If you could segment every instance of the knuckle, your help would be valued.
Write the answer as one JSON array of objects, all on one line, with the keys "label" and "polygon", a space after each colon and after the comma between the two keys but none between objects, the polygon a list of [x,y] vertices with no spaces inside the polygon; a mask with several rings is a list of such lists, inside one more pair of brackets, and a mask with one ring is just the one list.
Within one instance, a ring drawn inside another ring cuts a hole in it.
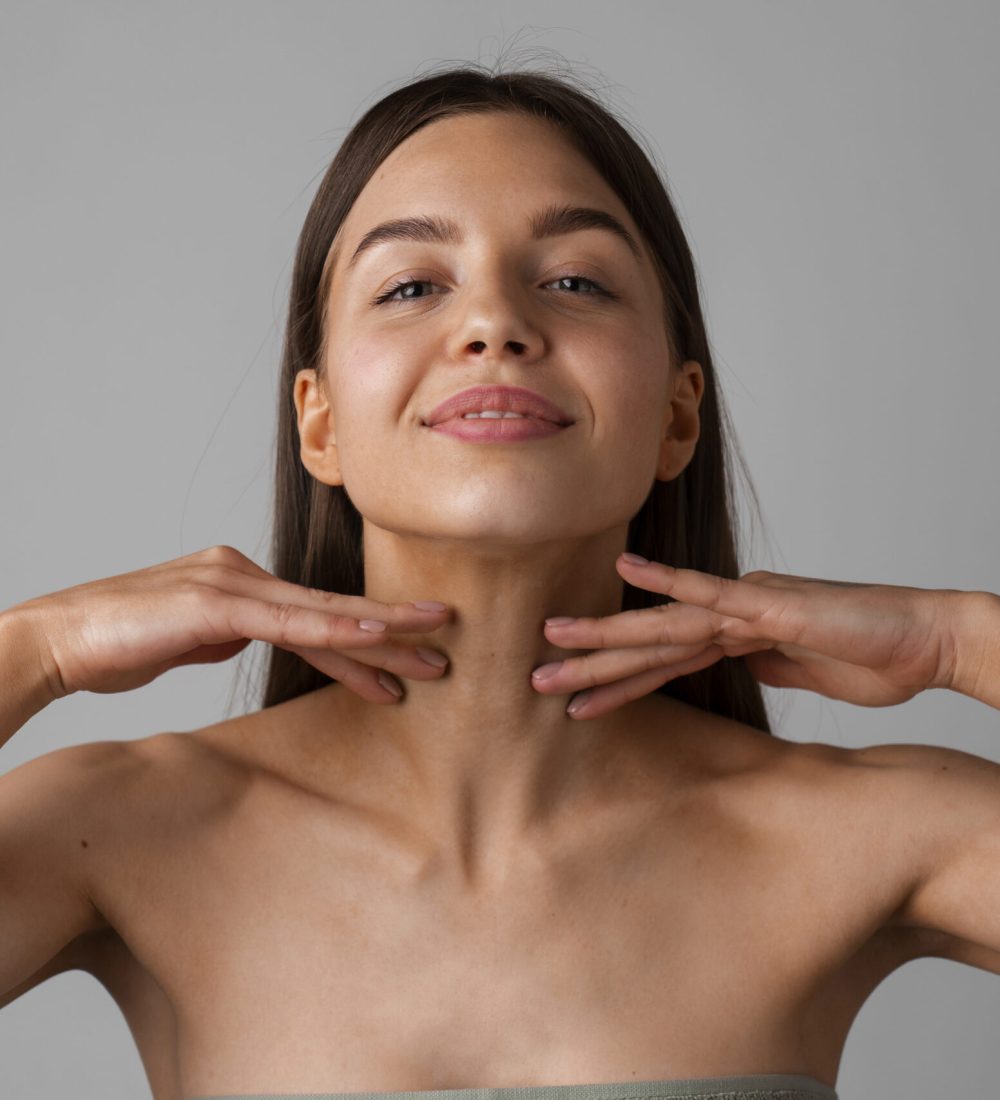
[{"label": "knuckle", "polygon": [[286,602],[277,602],[272,605],[272,612],[276,621],[280,624],[284,625],[290,623],[294,618],[296,613],[299,609],[293,604]]},{"label": "knuckle", "polygon": [[200,611],[216,605],[219,601],[219,593],[215,588],[206,586],[193,579],[181,581],[177,587],[177,596],[193,609]]},{"label": "knuckle", "polygon": [[731,585],[732,582],[727,578],[713,575],[712,583],[714,590],[714,602],[717,603],[722,599],[726,591]]},{"label": "knuckle", "polygon": [[651,648],[645,658],[645,669],[650,669],[660,667],[667,664],[676,659],[675,647],[668,644],[661,644]]},{"label": "knuckle", "polygon": [[233,567],[244,560],[244,554],[228,544],[217,544],[202,551],[200,555],[203,561],[213,564],[226,565]]},{"label": "knuckle", "polygon": [[281,602],[269,605],[271,614],[277,626],[279,642],[284,643],[291,641],[291,628],[300,609],[293,604]]},{"label": "knuckle", "polygon": [[192,576],[200,584],[212,587],[221,587],[227,579],[231,577],[233,570],[232,566],[217,562],[204,562],[193,567]]},{"label": "knuckle", "polygon": [[362,650],[366,654],[362,663],[369,663],[369,654],[376,653],[376,647],[371,643],[378,642],[384,645],[386,641],[386,634],[358,629],[360,618],[347,615],[319,612],[325,622],[327,644],[333,648]]},{"label": "knuckle", "polygon": [[586,658],[582,658],[580,663],[574,671],[578,673],[580,678],[586,689],[590,689],[595,687],[601,682],[597,676],[594,663]]},{"label": "knuckle", "polygon": [[332,646],[343,645],[345,632],[352,628],[357,621],[347,616],[339,615],[330,615],[327,620],[326,629],[327,643]]},{"label": "knuckle", "polygon": [[669,608],[675,605],[657,605],[655,611],[659,613],[651,620],[651,641],[653,645],[664,645],[672,644],[676,631],[682,628],[684,620],[678,618],[678,612],[676,608],[668,614]]}]

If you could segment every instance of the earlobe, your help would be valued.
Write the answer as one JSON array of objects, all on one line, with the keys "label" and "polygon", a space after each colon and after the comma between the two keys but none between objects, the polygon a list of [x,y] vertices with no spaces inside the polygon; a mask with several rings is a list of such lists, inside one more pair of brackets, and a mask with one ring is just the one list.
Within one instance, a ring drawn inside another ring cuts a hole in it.
[{"label": "earlobe", "polygon": [[657,480],[667,481],[675,479],[691,461],[700,435],[699,407],[704,390],[704,377],[700,364],[693,360],[683,362],[675,379],[673,395],[665,413],[665,419],[656,476]]},{"label": "earlobe", "polygon": [[293,398],[297,413],[297,421],[300,440],[300,457],[305,467],[317,480],[330,485],[341,485],[342,480],[337,451],[333,414],[325,390],[313,369],[302,369],[296,376],[293,388]]}]

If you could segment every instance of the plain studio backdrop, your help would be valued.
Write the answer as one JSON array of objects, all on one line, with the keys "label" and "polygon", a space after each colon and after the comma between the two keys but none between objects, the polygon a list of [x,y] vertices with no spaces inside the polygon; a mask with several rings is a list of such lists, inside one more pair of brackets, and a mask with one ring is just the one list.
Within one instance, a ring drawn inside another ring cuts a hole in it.
[{"label": "plain studio backdrop", "polygon": [[[225,543],[266,565],[278,360],[294,243],[319,179],[351,124],[386,92],[445,60],[569,67],[606,88],[606,101],[650,141],[694,249],[721,383],[765,518],[741,566],[835,579],[1000,592],[998,381],[1000,7],[986,3],[510,3],[428,0],[418,4],[276,3],[5,3],[0,18],[0,485],[0,606]],[[867,1000],[850,1033],[837,1085],[844,1100],[994,1095],[1000,1064],[1000,977],[954,962],[921,958],[891,975]],[[0,1012],[0,1095],[13,1098],[150,1096],[140,1061],[116,1004],[95,980],[78,970],[49,980]],[[35,716],[2,750],[2,771],[66,744],[196,728],[247,709],[240,670],[262,667],[259,641],[237,662],[175,670],[131,694],[70,696]],[[764,688],[780,736],[852,747],[895,741],[949,745],[1000,761],[1000,713],[954,692],[929,691],[898,707],[860,708],[807,693]]]}]

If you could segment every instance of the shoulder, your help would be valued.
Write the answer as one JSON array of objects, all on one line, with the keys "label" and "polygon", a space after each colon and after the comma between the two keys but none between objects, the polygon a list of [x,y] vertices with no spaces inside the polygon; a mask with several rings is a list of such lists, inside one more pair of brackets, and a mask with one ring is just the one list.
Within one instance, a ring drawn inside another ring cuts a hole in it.
[{"label": "shoulder", "polygon": [[106,885],[118,876],[120,869],[155,853],[157,846],[173,843],[181,833],[189,835],[239,796],[240,780],[246,769],[196,732],[161,732],[139,738],[85,742],[63,747],[32,759],[0,777],[0,803],[5,814],[18,822],[19,845],[28,847],[47,865],[65,867],[102,912]]},{"label": "shoulder", "polygon": [[106,802],[113,791],[128,786],[141,767],[128,741],[106,740],[64,746],[30,759],[0,775],[0,803],[4,816],[17,821],[19,843],[48,849],[50,853],[65,847],[71,837],[92,821],[92,812]]},{"label": "shoulder", "polygon": [[41,755],[0,778],[0,802],[18,816],[20,847],[40,866],[48,867],[88,899],[95,915],[91,932],[73,941],[36,980],[75,968],[99,977],[122,954],[121,930],[131,924],[151,883],[160,882],[158,868],[184,850],[193,851],[239,799],[245,769],[201,737],[202,730],[186,732],[161,732],[139,738],[78,743]]},{"label": "shoulder", "polygon": [[803,871],[815,875],[837,868],[836,876],[865,891],[867,908],[877,924],[901,923],[907,900],[935,862],[986,813],[1000,815],[1000,765],[954,749],[918,744],[881,744],[855,749],[818,741],[790,741],[725,720],[707,732],[720,741],[712,787],[716,802],[744,827],[788,854],[801,853]]},{"label": "shoulder", "polygon": [[[113,819],[120,796],[126,801],[143,767],[129,741],[106,740],[69,745],[38,755],[0,774],[0,882],[7,890],[5,914],[9,922],[32,912],[32,932],[42,937],[53,926],[64,945],[0,1001],[4,1005],[53,975],[75,969],[88,969],[97,947],[113,929],[102,906],[98,904],[94,870],[115,847],[122,822]],[[30,937],[19,937],[18,950],[27,950]]]},{"label": "shoulder", "polygon": [[817,809],[829,808],[844,829],[867,837],[868,843],[885,860],[896,860],[915,883],[973,829],[1000,818],[1000,765],[975,754],[943,746],[912,743],[888,743],[851,749],[822,742],[779,742],[767,772],[796,799]]},{"label": "shoulder", "polygon": [[855,858],[868,861],[869,873],[890,885],[880,927],[909,932],[919,954],[961,962],[1000,974],[1000,764],[967,751],[938,745],[896,743],[830,753],[824,789],[830,791],[842,826],[860,847]]},{"label": "shoulder", "polygon": [[858,810],[875,816],[881,830],[897,838],[901,857],[906,860],[915,886],[928,878],[935,868],[977,837],[1000,839],[1000,764],[967,751],[945,746],[913,743],[891,743],[850,750],[844,752],[842,786],[845,795]]},{"label": "shoulder", "polygon": [[163,732],[132,739],[86,742],[64,747],[29,761],[21,768],[35,772],[46,787],[59,792],[62,806],[80,824],[99,830],[103,821],[119,835],[124,824],[137,825],[156,804],[183,801],[190,805],[190,800],[208,792],[218,795],[220,781],[226,776],[231,778],[235,769],[226,765],[221,754],[199,736],[201,731]]}]

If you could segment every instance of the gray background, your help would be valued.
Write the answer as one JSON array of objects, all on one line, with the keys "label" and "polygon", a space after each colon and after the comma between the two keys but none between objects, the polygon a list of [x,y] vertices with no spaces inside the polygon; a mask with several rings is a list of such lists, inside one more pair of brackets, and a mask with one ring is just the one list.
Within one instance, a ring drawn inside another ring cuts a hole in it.
[{"label": "gray background", "polygon": [[[608,86],[608,99],[656,148],[696,255],[719,373],[764,511],[766,531],[743,566],[850,580],[1000,591],[1000,526],[996,506],[998,375],[998,67],[1000,8],[986,3],[626,3],[418,3],[225,3],[160,5],[80,2],[40,5],[4,2],[0,30],[0,468],[2,475],[0,606],[227,542],[264,564],[278,354],[294,242],[319,179],[348,128],[378,97],[442,59],[493,61],[501,47],[521,65],[557,57]],[[892,975],[867,1001],[850,1034],[837,1086],[845,1100],[993,1095],[1000,1064],[1000,978],[945,960],[918,960]],[[148,1097],[140,1060],[114,1002],[92,978],[77,971],[49,980],[0,1014],[0,1072],[4,1097]],[[198,727],[249,707],[230,692],[246,661],[176,670],[136,693],[69,697],[38,715],[1,750],[3,771],[65,744]],[[868,709],[766,687],[781,736],[855,747],[888,741],[943,743],[1000,761],[998,712],[954,693],[929,692],[899,707]]]}]

